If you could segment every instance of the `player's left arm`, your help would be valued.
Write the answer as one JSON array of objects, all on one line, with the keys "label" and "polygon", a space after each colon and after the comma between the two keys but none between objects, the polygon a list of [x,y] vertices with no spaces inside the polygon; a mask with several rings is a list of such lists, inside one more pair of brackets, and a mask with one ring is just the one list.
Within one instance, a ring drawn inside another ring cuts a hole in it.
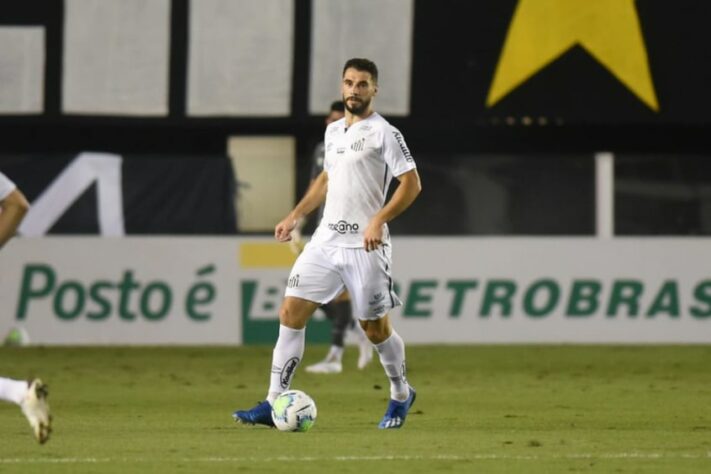
[{"label": "player's left arm", "polygon": [[16,188],[4,199],[0,203],[1,212],[0,213],[0,249],[6,244],[15,233],[25,215],[29,209],[29,204],[23,194]]},{"label": "player's left arm", "polygon": [[406,210],[414,201],[422,189],[419,175],[416,168],[415,168],[395,178],[399,180],[399,185],[388,202],[371,220],[364,232],[364,245],[366,251],[375,250],[382,244],[383,225],[396,217]]}]

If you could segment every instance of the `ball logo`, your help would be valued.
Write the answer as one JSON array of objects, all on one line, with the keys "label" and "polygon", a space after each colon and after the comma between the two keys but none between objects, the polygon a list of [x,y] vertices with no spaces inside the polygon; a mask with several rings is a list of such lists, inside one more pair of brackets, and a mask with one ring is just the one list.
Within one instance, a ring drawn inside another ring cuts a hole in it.
[{"label": "ball logo", "polygon": [[353,234],[358,233],[359,229],[358,223],[354,223],[352,224],[347,222],[343,220],[341,220],[336,223],[329,223],[328,226],[329,229],[343,235],[344,234],[349,233]]}]

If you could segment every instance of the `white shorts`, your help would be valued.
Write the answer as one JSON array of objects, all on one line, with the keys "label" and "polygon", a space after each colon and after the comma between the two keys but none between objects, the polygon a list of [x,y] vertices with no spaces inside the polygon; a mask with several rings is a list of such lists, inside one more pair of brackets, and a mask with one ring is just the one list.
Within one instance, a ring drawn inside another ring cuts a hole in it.
[{"label": "white shorts", "polygon": [[296,297],[321,304],[325,304],[331,301],[345,289],[349,291],[355,315],[358,319],[367,320],[378,319],[402,303],[393,290],[393,284],[390,272],[391,266],[391,249],[389,245],[380,247],[374,251],[366,252],[364,248],[356,248],[325,246],[309,243],[297,259],[291,271],[284,296]]}]

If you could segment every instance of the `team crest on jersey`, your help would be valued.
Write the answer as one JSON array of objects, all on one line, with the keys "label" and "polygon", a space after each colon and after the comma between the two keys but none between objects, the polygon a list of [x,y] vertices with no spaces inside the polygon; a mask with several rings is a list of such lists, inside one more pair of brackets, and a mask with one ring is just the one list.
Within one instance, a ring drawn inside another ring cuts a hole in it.
[{"label": "team crest on jersey", "polygon": [[365,137],[361,138],[362,139],[357,140],[351,144],[350,148],[354,151],[361,151],[364,149],[365,141]]}]

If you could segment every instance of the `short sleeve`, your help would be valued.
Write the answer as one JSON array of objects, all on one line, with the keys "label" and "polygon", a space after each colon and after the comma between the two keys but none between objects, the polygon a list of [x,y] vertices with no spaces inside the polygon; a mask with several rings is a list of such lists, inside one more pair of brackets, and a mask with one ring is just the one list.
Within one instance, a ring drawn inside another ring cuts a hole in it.
[{"label": "short sleeve", "polygon": [[2,173],[0,173],[0,201],[5,199],[8,195],[16,189],[16,185],[6,176]]},{"label": "short sleeve", "polygon": [[384,131],[383,154],[385,162],[390,169],[393,176],[397,177],[417,167],[414,160],[400,131],[389,125]]}]

